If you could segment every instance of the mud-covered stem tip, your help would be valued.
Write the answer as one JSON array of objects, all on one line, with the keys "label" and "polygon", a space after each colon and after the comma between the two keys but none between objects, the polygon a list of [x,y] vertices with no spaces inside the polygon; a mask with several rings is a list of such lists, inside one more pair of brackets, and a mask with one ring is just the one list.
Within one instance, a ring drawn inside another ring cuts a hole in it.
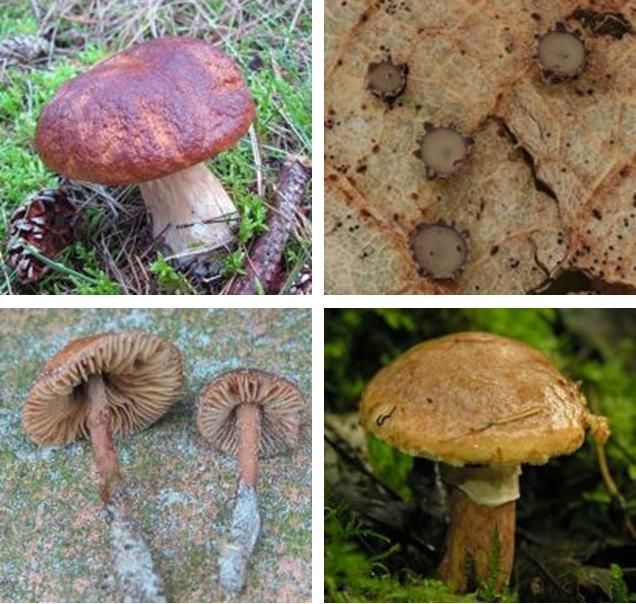
[{"label": "mud-covered stem tip", "polygon": [[228,595],[236,595],[242,590],[245,584],[249,559],[257,541],[260,528],[260,518],[256,486],[259,466],[258,455],[260,435],[260,412],[256,405],[244,403],[236,408],[238,439],[238,455],[239,476],[230,532],[230,539],[223,549],[219,561],[219,575],[221,584]]}]

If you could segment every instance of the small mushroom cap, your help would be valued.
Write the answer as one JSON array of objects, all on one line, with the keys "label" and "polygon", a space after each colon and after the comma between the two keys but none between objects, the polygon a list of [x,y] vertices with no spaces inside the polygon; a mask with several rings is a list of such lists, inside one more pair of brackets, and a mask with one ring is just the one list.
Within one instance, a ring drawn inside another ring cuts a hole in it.
[{"label": "small mushroom cap", "polygon": [[459,231],[453,227],[439,223],[420,225],[411,237],[411,246],[413,255],[421,270],[426,275],[435,279],[452,279],[457,277],[465,264],[468,251],[465,239]]},{"label": "small mushroom cap", "polygon": [[89,375],[101,374],[104,380],[107,402],[111,412],[113,433],[128,433],[148,427],[164,414],[180,395],[183,383],[183,370],[181,354],[175,346],[155,335],[132,331],[96,335],[73,340],[48,361],[37,377],[28,395],[23,411],[23,424],[26,432],[38,444],[66,444],[89,436],[84,384]]},{"label": "small mushroom cap", "polygon": [[538,46],[538,59],[544,71],[557,77],[573,77],[579,74],[584,66],[586,58],[585,46],[581,40],[576,34],[566,31],[551,31],[541,37]]},{"label": "small mushroom cap", "polygon": [[418,140],[420,146],[415,155],[425,163],[428,178],[447,178],[456,173],[466,160],[473,142],[471,138],[465,137],[453,127],[433,127],[429,124],[425,124],[425,132]]},{"label": "small mushroom cap", "polygon": [[197,417],[197,427],[200,432],[215,448],[224,453],[236,456],[238,451],[238,440],[236,407],[242,404],[253,404],[259,408],[261,421],[260,428],[259,457],[270,457],[297,446],[302,416],[305,405],[303,396],[297,386],[290,381],[274,374],[255,369],[240,369],[220,374],[207,383],[199,398],[199,407]]},{"label": "small mushroom cap", "polygon": [[156,39],[128,49],[97,65],[86,73],[66,82],[46,106],[39,119],[34,143],[46,166],[70,178],[113,185],[136,183],[155,179],[192,166],[234,145],[245,134],[255,115],[255,108],[249,91],[235,62],[219,50],[200,40],[185,37]]},{"label": "small mushroom cap", "polygon": [[410,455],[426,457],[453,465],[476,464],[510,465],[523,463],[544,464],[550,457],[570,453],[581,446],[588,426],[595,434],[604,435],[594,424],[598,421],[607,432],[607,420],[592,415],[587,409],[584,397],[577,386],[562,375],[547,357],[521,342],[485,333],[472,332],[455,334],[423,343],[409,350],[379,372],[370,382],[363,395],[360,411],[361,423],[367,431]]},{"label": "small mushroom cap", "polygon": [[394,64],[389,56],[384,59],[370,64],[367,71],[366,84],[367,88],[375,95],[385,100],[389,101],[393,100],[403,92],[406,86],[406,81],[408,69],[405,64]]}]

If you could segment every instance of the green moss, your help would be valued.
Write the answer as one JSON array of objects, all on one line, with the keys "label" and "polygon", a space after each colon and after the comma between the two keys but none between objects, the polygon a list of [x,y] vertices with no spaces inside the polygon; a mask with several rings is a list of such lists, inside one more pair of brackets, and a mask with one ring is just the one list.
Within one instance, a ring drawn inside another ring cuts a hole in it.
[{"label": "green moss", "polygon": [[[0,124],[9,133],[0,140],[0,199],[4,207],[10,208],[21,203],[32,194],[42,188],[55,186],[56,180],[55,175],[48,171],[32,148],[32,139],[35,133],[36,121],[41,109],[63,82],[75,75],[76,69],[64,61],[48,71],[27,72],[11,69],[5,71],[9,82],[0,91]],[[5,237],[5,223],[0,221],[0,238]]]},{"label": "green moss", "polygon": [[371,434],[367,434],[367,446],[369,459],[377,476],[388,486],[401,495],[406,500],[412,499],[412,493],[406,482],[408,475],[412,469],[413,465],[413,457],[404,454],[375,437]]},{"label": "green moss", "polygon": [[27,4],[23,3],[13,3],[6,0],[0,8],[0,37],[22,34],[36,34],[38,30],[38,23],[31,15]]}]

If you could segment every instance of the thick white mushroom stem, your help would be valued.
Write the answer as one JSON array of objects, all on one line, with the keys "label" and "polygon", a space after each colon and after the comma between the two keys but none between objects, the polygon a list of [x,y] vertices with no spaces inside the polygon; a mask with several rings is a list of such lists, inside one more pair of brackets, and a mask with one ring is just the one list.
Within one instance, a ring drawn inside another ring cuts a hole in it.
[{"label": "thick white mushroom stem", "polygon": [[141,195],[152,220],[153,236],[162,239],[174,254],[205,253],[231,244],[234,238],[232,226],[236,224],[238,219],[238,212],[222,185],[203,163],[201,163],[170,175],[140,184]]},{"label": "thick white mushroom stem", "polygon": [[131,514],[124,483],[123,477],[120,471],[112,436],[111,413],[108,407],[105,387],[102,375],[90,375],[86,383],[86,401],[88,405],[88,424],[96,465],[101,479],[100,494],[105,507],[107,521],[110,527],[114,566],[123,592],[122,602],[167,602],[162,581],[155,569],[150,552]]},{"label": "thick white mushroom stem", "polygon": [[438,570],[440,577],[457,592],[471,591],[487,583],[498,590],[506,586],[510,578],[514,556],[515,522],[516,500],[518,496],[518,483],[519,467],[456,468],[442,467],[442,474],[450,489],[449,507],[450,523],[447,535],[444,555]]},{"label": "thick white mushroom stem", "polygon": [[260,435],[260,412],[254,404],[243,404],[236,408],[237,417],[239,477],[229,541],[223,548],[219,561],[219,570],[220,582],[229,596],[236,596],[244,588],[248,561],[257,541],[260,528],[260,519],[256,486],[258,471],[258,454]]}]

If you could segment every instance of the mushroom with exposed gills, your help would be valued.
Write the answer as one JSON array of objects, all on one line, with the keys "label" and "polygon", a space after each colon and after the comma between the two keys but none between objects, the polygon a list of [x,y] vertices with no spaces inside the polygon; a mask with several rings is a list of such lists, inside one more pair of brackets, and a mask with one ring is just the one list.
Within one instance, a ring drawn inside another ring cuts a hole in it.
[{"label": "mushroom with exposed gills", "polygon": [[183,384],[182,356],[173,345],[154,335],[131,330],[85,337],[72,341],[47,362],[32,386],[23,409],[23,426],[30,438],[40,445],[65,445],[82,438],[90,439],[100,479],[100,493],[110,527],[115,571],[120,580],[124,602],[166,602],[162,581],[154,566],[150,552],[131,514],[123,477],[118,462],[112,434],[126,434],[146,428],[160,418],[178,398]]},{"label": "mushroom with exposed gills", "polygon": [[[570,454],[582,445],[587,428],[598,442],[603,442],[610,436],[607,419],[591,414],[579,388],[560,373],[549,359],[536,350],[518,341],[485,333],[472,332],[454,334],[417,345],[384,368],[370,381],[363,395],[360,410],[361,423],[368,432],[409,455],[424,457],[440,462],[443,478],[450,492],[450,521],[443,558],[439,567],[439,575],[456,591],[469,591],[490,578],[499,590],[509,582],[514,557],[515,503],[519,496],[519,478],[522,463],[544,464],[553,456]],[[489,562],[498,553],[498,575],[491,578]]]},{"label": "mushroom with exposed gills", "polygon": [[237,64],[220,50],[200,40],[185,37],[156,39],[127,49],[98,64],[86,73],[67,81],[45,107],[39,118],[35,140],[36,149],[47,166],[69,178],[111,185],[140,184],[141,194],[152,219],[153,235],[160,238],[177,255],[229,245],[233,241],[232,225],[237,221],[237,210],[218,179],[207,169],[204,161],[233,146],[247,131],[255,116],[254,103]]},{"label": "mushroom with exposed gills", "polygon": [[197,429],[218,451],[235,457],[238,461],[238,480],[229,541],[221,552],[219,562],[219,577],[224,590],[231,596],[239,593],[244,586],[248,561],[257,539],[260,527],[257,493],[257,483],[259,468],[259,457],[270,457],[296,447],[298,443],[304,405],[304,399],[297,386],[288,380],[273,374],[255,369],[239,369],[218,375],[205,386],[200,396],[197,418]]}]

